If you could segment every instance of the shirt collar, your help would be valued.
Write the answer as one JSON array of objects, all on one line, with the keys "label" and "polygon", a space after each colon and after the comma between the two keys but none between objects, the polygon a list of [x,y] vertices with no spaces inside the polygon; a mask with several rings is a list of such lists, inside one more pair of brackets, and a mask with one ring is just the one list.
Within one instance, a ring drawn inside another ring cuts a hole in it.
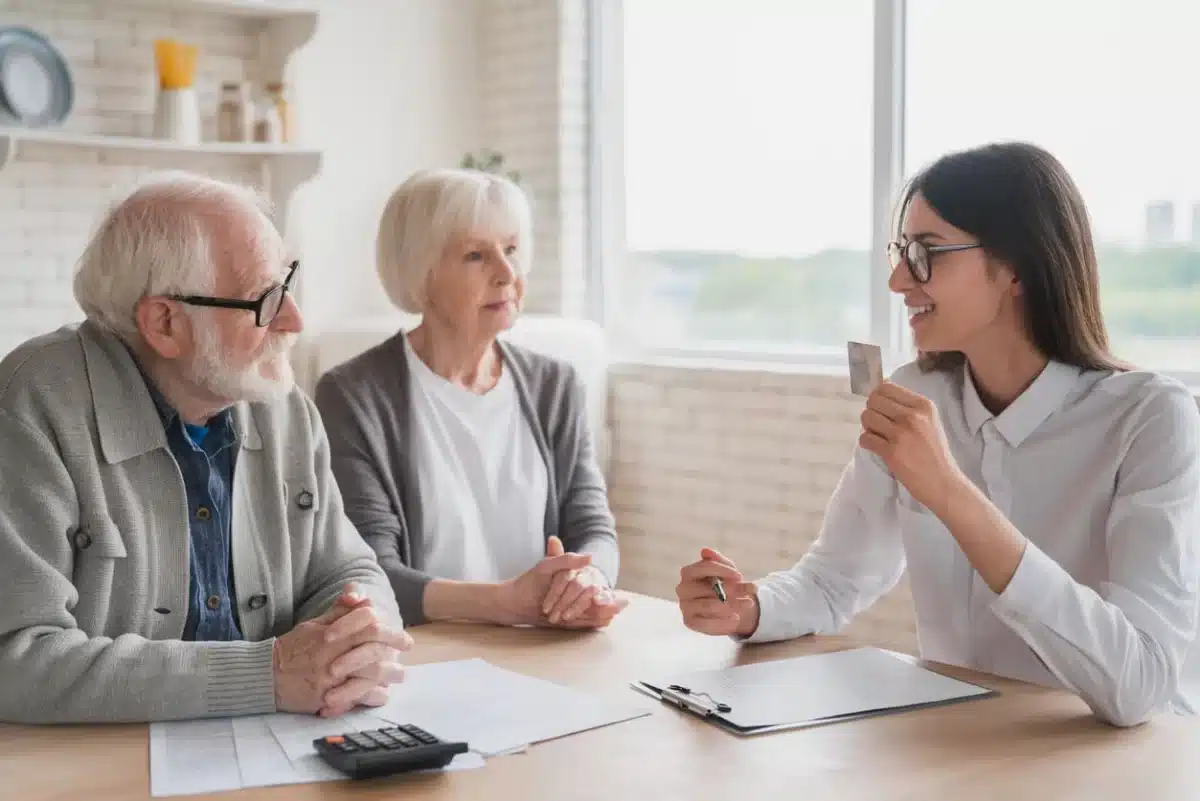
[{"label": "shirt collar", "polygon": [[[168,445],[163,421],[156,402],[146,402],[154,396],[154,387],[147,379],[126,343],[87,319],[78,328],[102,453],[107,464],[116,464]],[[241,448],[258,451],[264,446],[249,403],[237,403],[230,412],[232,427]],[[162,424],[153,425],[156,419]]]},{"label": "shirt collar", "polygon": [[976,436],[986,421],[994,419],[994,425],[1010,446],[1017,447],[1062,406],[1072,389],[1076,386],[1081,372],[1080,368],[1057,361],[1051,360],[1027,389],[1023,392],[998,416],[994,415],[985,407],[978,394],[968,366],[962,368],[962,389],[964,414],[971,434]]},{"label": "shirt collar", "polygon": [[[172,406],[150,378],[142,369],[139,362],[138,366],[165,430],[171,431],[173,427],[179,427],[190,441],[177,410]],[[210,432],[211,446],[218,448],[233,444],[238,438],[233,422],[232,408],[227,408],[210,419],[206,425]]]}]

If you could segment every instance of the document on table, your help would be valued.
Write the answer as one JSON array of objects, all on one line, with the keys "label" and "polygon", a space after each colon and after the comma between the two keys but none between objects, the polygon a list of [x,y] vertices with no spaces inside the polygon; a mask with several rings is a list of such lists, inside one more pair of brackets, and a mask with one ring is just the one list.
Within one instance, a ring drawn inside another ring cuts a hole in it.
[{"label": "document on table", "polygon": [[393,724],[414,723],[442,739],[468,742],[471,750],[486,756],[493,756],[519,749],[527,745],[649,715],[645,708],[612,701],[498,667],[480,658],[413,666],[407,669],[404,682],[392,688],[388,704],[371,712]]},{"label": "document on table", "polygon": [[[258,787],[342,780],[348,778],[318,757],[312,745],[313,739],[330,734],[387,726],[386,722],[365,712],[354,712],[336,719],[280,714],[150,724],[151,794],[155,797],[197,794]],[[476,753],[459,754],[444,770],[463,770],[483,767],[484,759]]]},{"label": "document on table", "polygon": [[281,714],[152,724],[150,728],[151,792],[154,797],[206,793],[254,787],[339,780],[345,777],[317,756],[312,741],[326,735],[412,723],[445,740],[467,742],[471,750],[456,757],[444,770],[466,770],[484,766],[484,758],[512,753],[534,743],[648,715],[650,710],[600,698],[549,682],[505,670],[479,658],[408,667],[404,682],[391,688],[389,702],[382,708],[357,710],[334,720],[306,715]]},{"label": "document on table", "polygon": [[993,696],[992,690],[946,676],[911,662],[904,657],[882,649],[865,647],[787,659],[747,664],[719,670],[703,670],[648,682],[635,682],[633,687],[735,733],[750,734],[804,727]]}]

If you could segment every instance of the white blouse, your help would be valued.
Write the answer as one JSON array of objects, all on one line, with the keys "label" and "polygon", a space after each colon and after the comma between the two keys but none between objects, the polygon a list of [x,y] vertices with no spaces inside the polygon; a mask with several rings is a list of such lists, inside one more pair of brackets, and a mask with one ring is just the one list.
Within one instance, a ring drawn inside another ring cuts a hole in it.
[{"label": "white blouse", "polygon": [[835,631],[896,584],[907,564],[916,612],[920,652],[924,658],[1066,689],[1078,694],[1098,716],[1122,726],[1137,723],[1159,710],[1194,713],[1183,685],[1193,682],[1198,660],[1187,658],[1196,634],[1200,571],[1200,412],[1190,392],[1176,381],[1148,372],[1085,371],[1052,361],[1029,388],[997,417],[984,408],[967,371],[921,373],[913,363],[900,368],[890,380],[934,401],[956,463],[1029,541],[1021,561],[1005,592],[997,595],[984,583],[940,520],[910,496],[875,455],[859,448],[834,491],[816,544],[791,570],[771,574],[759,584],[760,624],[750,641],[767,641]]},{"label": "white blouse", "polygon": [[422,540],[427,550],[424,571],[438,578],[496,583],[514,577],[535,565],[545,554],[545,521],[548,493],[548,469],[522,409],[510,370],[504,369],[496,386],[480,396],[439,377],[419,357],[405,338],[405,350],[412,377],[413,431],[418,485],[422,500]]}]

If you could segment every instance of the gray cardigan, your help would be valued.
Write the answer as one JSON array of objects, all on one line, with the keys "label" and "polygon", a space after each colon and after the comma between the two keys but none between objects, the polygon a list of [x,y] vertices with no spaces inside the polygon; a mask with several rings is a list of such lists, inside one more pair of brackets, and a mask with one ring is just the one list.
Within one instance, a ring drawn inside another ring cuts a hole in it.
[{"label": "gray cardigan", "polygon": [[142,721],[275,712],[273,639],[326,611],[348,582],[353,582],[394,620],[396,609],[387,578],[345,517],[330,468],[328,444],[314,404],[299,389],[268,403],[239,403],[232,408],[240,448],[233,486],[232,553],[236,606],[245,642],[182,642],[189,601],[189,512],[183,479],[169,449],[164,427],[141,372],[124,344],[89,321],[31,340],[0,361],[0,636],[0,721],[35,723]]},{"label": "gray cardigan", "polygon": [[[410,378],[404,346],[404,333],[400,333],[323,375],[316,386],[315,399],[329,434],[334,475],[345,500],[347,515],[374,550],[392,584],[402,614],[408,626],[424,622],[423,600],[425,585],[435,577],[422,571],[428,546],[423,539],[421,498],[411,438]],[[605,481],[594,454],[583,385],[572,365],[502,341],[500,347],[505,366],[513,377],[522,410],[548,469],[548,500],[544,521],[544,536],[559,535],[567,551],[592,554],[594,563],[615,586],[619,561],[615,525],[607,500]]]}]

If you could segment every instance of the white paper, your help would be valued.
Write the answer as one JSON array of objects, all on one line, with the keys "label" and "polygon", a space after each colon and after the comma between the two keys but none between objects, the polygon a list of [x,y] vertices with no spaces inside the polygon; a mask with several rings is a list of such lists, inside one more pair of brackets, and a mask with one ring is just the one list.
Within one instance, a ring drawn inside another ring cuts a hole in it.
[{"label": "white paper", "polygon": [[546,681],[499,668],[482,659],[471,659],[414,666],[407,669],[404,682],[392,687],[389,703],[373,712],[395,724],[414,724],[445,740],[466,742],[472,751],[489,757],[520,750],[523,746],[647,715],[646,709],[615,703]]},{"label": "white paper", "polygon": [[345,775],[312,753],[312,759],[291,760],[271,732],[268,722],[270,715],[233,719],[233,726],[239,762],[242,787],[259,787],[346,779]]},{"label": "white paper", "polygon": [[238,789],[242,786],[232,725],[229,719],[153,723],[150,728],[151,795],[155,797],[207,793]]},{"label": "white paper", "polygon": [[309,715],[287,714],[276,714],[267,717],[267,725],[288,758],[293,761],[314,752],[313,740],[327,736],[380,728],[390,725],[389,721],[366,710],[356,710],[337,718],[325,718]]},{"label": "white paper", "polygon": [[989,690],[936,673],[883,650],[874,648],[858,648],[835,652],[745,665],[723,670],[699,671],[670,679],[668,683],[687,687],[693,696],[707,694],[706,702],[728,704],[732,710],[720,716],[737,727],[748,728],[781,724],[818,723],[845,716],[870,714],[920,705],[938,703],[990,694]]},{"label": "white paper", "polygon": [[[343,780],[349,778],[317,756],[312,740],[326,735],[388,726],[388,722],[365,711],[355,711],[335,720],[310,716],[281,714],[150,724],[151,794],[155,797],[207,793],[248,788]],[[446,768],[432,770],[465,770],[483,767],[485,763],[480,754],[459,754]],[[280,730],[288,746],[287,750],[274,732]]]},{"label": "white paper", "polygon": [[[266,724],[286,759],[301,773],[307,775],[318,775],[333,769],[317,755],[313,740],[327,736],[383,728],[394,724],[390,721],[376,715],[371,709],[356,710],[335,720],[311,716],[279,714],[266,717]],[[430,770],[464,770],[483,767],[485,763],[481,755],[471,752],[457,755],[446,767]],[[338,778],[345,777],[335,770]],[[321,779],[313,778],[307,781],[316,781]]]}]

